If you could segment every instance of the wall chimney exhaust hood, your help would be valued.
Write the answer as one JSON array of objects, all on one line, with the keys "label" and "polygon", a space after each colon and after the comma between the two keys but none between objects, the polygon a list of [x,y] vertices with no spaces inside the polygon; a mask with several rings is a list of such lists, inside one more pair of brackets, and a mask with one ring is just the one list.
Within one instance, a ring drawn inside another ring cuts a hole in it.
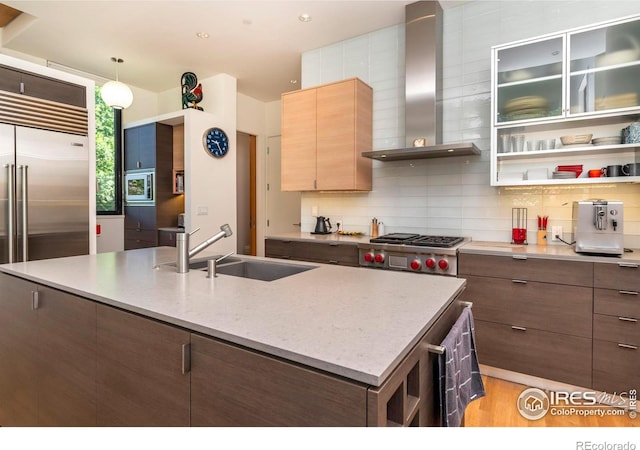
[{"label": "wall chimney exhaust hood", "polygon": [[420,1],[405,6],[405,32],[406,40],[405,71],[406,75],[405,92],[405,134],[406,148],[363,152],[362,156],[383,161],[404,160],[481,154],[479,150],[473,143],[442,143],[442,52],[443,28],[442,9],[438,1]]}]

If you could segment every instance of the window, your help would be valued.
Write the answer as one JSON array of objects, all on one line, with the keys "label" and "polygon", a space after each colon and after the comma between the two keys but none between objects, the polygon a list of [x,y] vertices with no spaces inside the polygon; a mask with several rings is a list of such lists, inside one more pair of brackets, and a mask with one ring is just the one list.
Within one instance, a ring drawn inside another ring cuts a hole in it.
[{"label": "window", "polygon": [[121,166],[122,144],[122,131],[121,110],[116,110],[107,106],[103,101],[100,94],[101,87],[96,86],[95,93],[96,141],[96,177],[97,181],[96,198],[96,210],[98,215],[117,215],[122,214],[122,183]]}]

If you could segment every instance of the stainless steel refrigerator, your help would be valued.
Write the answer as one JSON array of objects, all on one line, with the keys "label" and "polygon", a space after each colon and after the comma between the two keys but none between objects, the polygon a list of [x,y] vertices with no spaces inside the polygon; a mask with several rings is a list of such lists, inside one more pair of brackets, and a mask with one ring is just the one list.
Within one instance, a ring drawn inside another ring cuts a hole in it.
[{"label": "stainless steel refrigerator", "polygon": [[17,262],[83,254],[89,254],[89,145],[87,136],[65,133],[0,123],[0,263]]}]

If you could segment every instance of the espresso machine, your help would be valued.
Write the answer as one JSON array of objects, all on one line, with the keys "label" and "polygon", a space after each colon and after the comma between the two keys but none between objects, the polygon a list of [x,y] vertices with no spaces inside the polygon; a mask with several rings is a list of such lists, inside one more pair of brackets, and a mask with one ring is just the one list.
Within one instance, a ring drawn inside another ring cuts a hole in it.
[{"label": "espresso machine", "polygon": [[575,252],[580,253],[620,256],[624,253],[623,216],[623,203],[619,201],[595,200],[573,201],[572,226],[575,244]]}]

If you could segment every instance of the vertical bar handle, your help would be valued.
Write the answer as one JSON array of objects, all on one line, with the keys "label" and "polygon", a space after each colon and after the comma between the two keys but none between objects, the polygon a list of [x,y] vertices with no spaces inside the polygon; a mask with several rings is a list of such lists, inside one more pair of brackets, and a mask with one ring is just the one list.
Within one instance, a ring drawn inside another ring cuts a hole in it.
[{"label": "vertical bar handle", "polygon": [[21,226],[22,230],[22,260],[26,262],[28,259],[28,165],[20,165],[19,167],[21,171],[21,180],[22,216],[22,221]]},{"label": "vertical bar handle", "polygon": [[15,252],[14,246],[15,226],[15,220],[14,216],[15,206],[14,172],[14,164],[5,164],[5,168],[7,169],[7,216],[7,224],[6,228],[7,232],[7,248],[8,256],[7,260],[10,264],[14,262]]},{"label": "vertical bar handle", "polygon": [[191,345],[189,344],[183,344],[182,347],[182,362],[181,373],[184,375],[191,371]]},{"label": "vertical bar handle", "polygon": [[35,290],[36,291],[32,291],[32,310],[37,310],[39,307],[39,291]]}]

